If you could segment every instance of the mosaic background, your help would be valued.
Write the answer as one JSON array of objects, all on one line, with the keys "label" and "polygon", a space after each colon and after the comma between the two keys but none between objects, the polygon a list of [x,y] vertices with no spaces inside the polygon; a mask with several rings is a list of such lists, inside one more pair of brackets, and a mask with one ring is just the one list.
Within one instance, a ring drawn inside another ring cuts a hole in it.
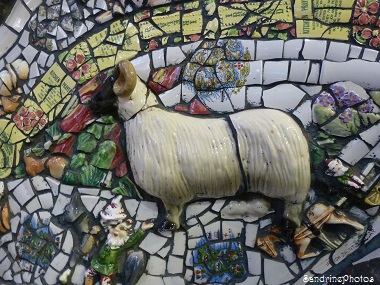
[{"label": "mosaic background", "polygon": [[[154,219],[155,226],[133,248],[143,253],[145,262],[141,278],[136,279],[136,284],[305,284],[303,276],[318,277],[338,274],[373,277],[380,283],[378,267],[380,219],[379,212],[380,103],[379,58],[380,38],[379,1],[274,0],[270,1],[199,1],[47,0],[19,0],[0,29],[4,39],[0,45],[0,212],[0,284],[85,284],[84,275],[92,259],[105,242],[107,231],[100,223],[99,213],[116,195],[122,195],[122,206],[137,230],[144,221]],[[302,128],[309,143],[313,178],[304,209],[317,202],[333,205],[344,196],[348,200],[338,208],[366,227],[362,232],[339,225],[334,229],[344,236],[338,246],[330,251],[319,244],[315,247],[322,252],[316,257],[300,259],[290,231],[281,218],[282,201],[267,198],[271,205],[266,213],[256,214],[258,194],[203,200],[188,204],[183,215],[183,225],[177,232],[160,229],[164,213],[161,201],[145,193],[135,182],[125,150],[127,138],[117,109],[94,106],[92,95],[109,93],[115,64],[126,59],[131,60],[139,77],[154,93],[157,99],[167,110],[201,118],[222,118],[239,111],[258,108],[278,109],[291,115]],[[338,178],[327,174],[326,159],[337,159],[351,170]],[[365,186],[347,185],[353,175],[364,181]],[[116,282],[128,284],[122,275],[117,275]],[[228,208],[237,209],[235,213],[228,212]]]}]

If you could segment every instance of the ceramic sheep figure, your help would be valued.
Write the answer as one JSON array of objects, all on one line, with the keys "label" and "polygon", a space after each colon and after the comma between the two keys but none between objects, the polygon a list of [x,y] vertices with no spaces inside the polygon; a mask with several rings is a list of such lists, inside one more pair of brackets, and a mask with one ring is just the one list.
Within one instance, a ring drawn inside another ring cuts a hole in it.
[{"label": "ceramic sheep figure", "polygon": [[127,61],[119,62],[119,74],[112,91],[117,95],[118,113],[125,121],[127,153],[136,184],[150,194],[161,199],[168,212],[163,227],[167,229],[177,229],[180,224],[180,217],[184,204],[196,198],[217,198],[235,195],[240,186],[251,192],[261,193],[268,197],[284,199],[285,203],[284,217],[299,225],[302,206],[310,186],[310,168],[308,144],[298,124],[289,116],[281,111],[269,109],[257,109],[242,111],[223,118],[200,118],[169,111],[159,106],[155,96],[137,76],[133,65]]}]

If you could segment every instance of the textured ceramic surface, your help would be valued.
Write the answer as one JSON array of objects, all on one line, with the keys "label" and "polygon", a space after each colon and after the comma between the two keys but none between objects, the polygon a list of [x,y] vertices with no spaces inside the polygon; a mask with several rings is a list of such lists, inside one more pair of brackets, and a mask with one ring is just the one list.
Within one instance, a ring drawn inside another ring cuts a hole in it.
[{"label": "textured ceramic surface", "polygon": [[357,274],[347,267],[379,259],[380,205],[380,123],[379,2],[375,0],[324,1],[318,0],[225,1],[115,0],[17,0],[0,29],[0,146],[0,284],[159,284],[166,285],[199,284],[298,284],[330,281],[322,278],[351,272],[343,282],[380,282],[376,267]]}]

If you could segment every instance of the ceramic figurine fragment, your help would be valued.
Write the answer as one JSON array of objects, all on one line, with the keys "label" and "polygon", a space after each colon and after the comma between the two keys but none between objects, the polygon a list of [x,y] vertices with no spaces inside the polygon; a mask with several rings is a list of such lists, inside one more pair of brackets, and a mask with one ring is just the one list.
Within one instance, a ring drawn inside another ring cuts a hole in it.
[{"label": "ceramic figurine fragment", "polygon": [[278,253],[276,248],[275,247],[275,243],[282,241],[280,239],[280,238],[272,234],[266,236],[258,238],[256,243],[259,249],[265,252],[271,256],[273,258],[278,256]]},{"label": "ceramic figurine fragment", "polygon": [[[228,116],[237,132],[238,143],[235,139],[228,123],[221,119],[206,119],[190,117],[162,110],[158,105],[154,95],[137,76],[126,77],[125,74],[136,74],[132,65],[126,61],[119,63],[120,74],[114,85],[114,91],[117,96],[119,114],[125,121],[127,144],[127,151],[136,183],[150,194],[161,199],[168,211],[167,220],[163,226],[168,229],[177,229],[180,223],[179,218],[184,204],[196,198],[207,197],[221,197],[234,195],[240,186],[246,183],[248,190],[262,193],[267,196],[285,200],[284,216],[296,224],[300,224],[300,212],[310,185],[310,168],[308,144],[298,124],[283,112],[275,110],[248,110]],[[240,162],[245,173],[246,179],[242,177]]]},{"label": "ceramic figurine fragment", "polygon": [[380,182],[379,180],[368,194],[365,199],[364,201],[369,205],[373,206],[377,206],[380,205]]},{"label": "ceramic figurine fragment", "polygon": [[[125,252],[143,238],[145,231],[155,226],[153,222],[144,222],[138,230],[134,234],[133,227],[133,222],[131,219],[127,219],[125,214],[119,216],[119,211],[121,207],[120,201],[121,196],[116,197],[101,214],[102,219],[107,218],[107,225],[109,225],[109,231],[106,242],[95,256],[91,260],[91,267],[85,272],[85,284],[92,285],[94,276],[97,274],[101,274],[100,285],[111,285],[116,273],[121,273],[123,269],[119,267],[121,257]],[[144,266],[143,259],[143,255],[134,253],[133,258],[128,258],[126,266],[127,272],[124,273],[124,276],[134,282],[137,276],[133,276],[137,273],[142,273],[141,267]],[[127,269],[131,269],[135,272],[131,272]],[[129,282],[128,282],[124,284],[134,284]],[[124,220],[123,223],[119,221]]]},{"label": "ceramic figurine fragment", "polygon": [[[307,252],[312,239],[316,238],[320,240],[331,250],[335,249],[345,240],[340,235],[340,233],[336,233],[328,235],[324,228],[324,224],[346,225],[352,227],[357,231],[361,231],[364,230],[364,226],[358,222],[350,218],[343,212],[337,209],[333,206],[320,203],[316,203],[309,208],[306,215],[307,219],[301,226],[297,228],[294,237],[294,242],[298,249],[297,256],[302,259],[306,258],[313,257],[319,254],[319,251],[313,251]],[[335,206],[340,206],[348,199],[344,197],[337,202]]]},{"label": "ceramic figurine fragment", "polygon": [[225,219],[238,219],[242,218],[245,222],[251,222],[255,221],[273,211],[269,202],[262,198],[257,198],[249,201],[232,201],[221,210],[221,217]]},{"label": "ceramic figurine fragment", "polygon": [[337,179],[341,184],[346,185],[356,190],[365,190],[365,185],[363,181],[358,177],[355,175],[351,174],[348,168],[344,166],[342,162],[337,158],[335,159],[328,159],[325,161],[327,168],[326,172],[325,173],[330,176],[337,177]]},{"label": "ceramic figurine fragment", "polygon": [[0,231],[2,233],[6,233],[9,229],[10,231],[9,216],[8,202],[4,202],[0,208],[1,210]]}]

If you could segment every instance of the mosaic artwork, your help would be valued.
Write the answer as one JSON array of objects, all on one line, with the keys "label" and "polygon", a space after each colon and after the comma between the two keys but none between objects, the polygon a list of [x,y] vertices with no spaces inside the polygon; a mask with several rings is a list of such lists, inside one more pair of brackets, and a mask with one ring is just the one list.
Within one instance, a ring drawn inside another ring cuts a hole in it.
[{"label": "mosaic artwork", "polygon": [[379,0],[232,0],[177,1],[171,0],[17,0],[0,27],[0,153],[0,284],[142,285],[233,284],[251,285],[310,284],[380,284],[378,261],[380,256],[380,5]]}]

